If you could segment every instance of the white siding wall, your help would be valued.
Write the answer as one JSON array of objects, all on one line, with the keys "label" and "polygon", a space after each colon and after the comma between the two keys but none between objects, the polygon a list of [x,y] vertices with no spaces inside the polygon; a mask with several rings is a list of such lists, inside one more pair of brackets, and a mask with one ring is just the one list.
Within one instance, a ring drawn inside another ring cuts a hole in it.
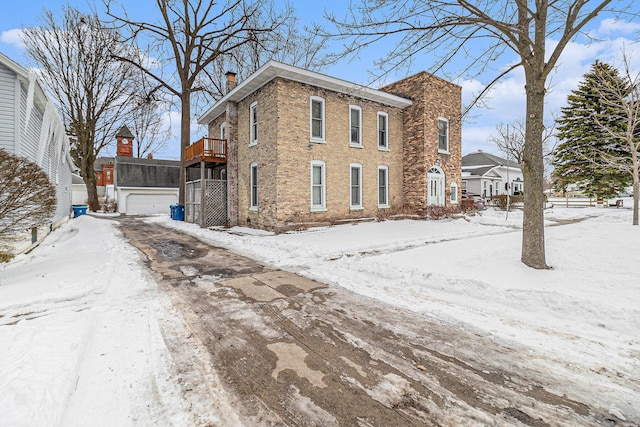
[{"label": "white siding wall", "polygon": [[15,86],[16,74],[12,71],[0,63],[0,149],[5,149],[13,154],[15,147],[14,138],[15,140],[15,123],[14,119],[15,113]]},{"label": "white siding wall", "polygon": [[[47,125],[45,121],[45,111],[47,100],[42,94],[39,84],[35,89],[30,112],[28,107],[29,99],[29,77],[26,70],[15,72],[20,68],[8,63],[8,67],[0,60],[0,148],[4,148],[9,152],[26,158],[38,164],[48,175],[51,182],[55,188],[57,204],[52,223],[56,223],[68,217],[70,212],[72,191],[71,184],[72,166],[68,160],[69,145],[67,136],[55,134],[65,132],[56,114],[51,128],[42,129]],[[38,84],[33,79],[30,84]]]}]

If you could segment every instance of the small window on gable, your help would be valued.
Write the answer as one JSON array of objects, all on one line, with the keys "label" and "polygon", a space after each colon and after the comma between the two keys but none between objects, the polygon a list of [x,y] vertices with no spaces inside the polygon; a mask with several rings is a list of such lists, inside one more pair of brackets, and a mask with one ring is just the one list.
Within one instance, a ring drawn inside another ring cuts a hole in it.
[{"label": "small window on gable", "polygon": [[449,153],[449,123],[447,119],[443,118],[438,118],[438,151],[442,153]]},{"label": "small window on gable", "polygon": [[220,139],[226,140],[226,122],[222,122],[220,126]]},{"label": "small window on gable", "polygon": [[357,147],[362,147],[362,111],[360,107],[354,105],[350,105],[349,109],[350,131],[350,145]]},{"label": "small window on gable", "polygon": [[317,97],[310,97],[310,141],[314,142],[325,143],[325,103],[323,98]]},{"label": "small window on gable", "polygon": [[253,102],[250,107],[250,141],[249,145],[256,145],[258,142],[258,102]]},{"label": "small window on gable", "polygon": [[383,112],[378,112],[377,116],[378,118],[378,150],[388,150],[388,115]]}]

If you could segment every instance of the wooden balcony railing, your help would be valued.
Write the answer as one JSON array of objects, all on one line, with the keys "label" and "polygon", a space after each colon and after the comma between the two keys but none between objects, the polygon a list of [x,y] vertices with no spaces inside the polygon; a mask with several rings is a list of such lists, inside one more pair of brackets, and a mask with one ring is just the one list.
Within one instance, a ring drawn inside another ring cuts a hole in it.
[{"label": "wooden balcony railing", "polygon": [[227,141],[224,139],[202,137],[201,139],[188,146],[185,153],[185,159],[188,164],[192,164],[201,161],[223,163],[227,161]]}]

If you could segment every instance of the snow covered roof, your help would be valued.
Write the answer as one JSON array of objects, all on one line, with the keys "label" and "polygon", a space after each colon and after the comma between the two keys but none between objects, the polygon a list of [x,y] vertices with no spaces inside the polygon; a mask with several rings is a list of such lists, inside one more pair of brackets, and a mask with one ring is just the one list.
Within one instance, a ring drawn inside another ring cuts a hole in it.
[{"label": "snow covered roof", "polygon": [[507,166],[520,169],[520,166],[517,162],[505,159],[492,154],[486,153],[481,150],[476,151],[478,152],[471,153],[466,155],[462,157],[462,166]]}]

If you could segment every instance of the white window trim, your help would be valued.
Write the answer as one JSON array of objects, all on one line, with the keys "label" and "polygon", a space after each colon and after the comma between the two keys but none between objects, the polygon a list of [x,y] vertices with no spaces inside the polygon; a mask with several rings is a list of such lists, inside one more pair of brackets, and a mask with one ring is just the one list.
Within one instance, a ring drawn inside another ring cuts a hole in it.
[{"label": "white window trim", "polygon": [[[381,165],[383,166],[378,166],[377,184],[377,188],[378,194],[377,192],[378,202],[378,208],[389,208],[389,170],[388,166]],[[380,187],[380,173],[381,169],[385,171],[386,184],[385,187],[385,197],[386,203],[380,203],[379,191]]]},{"label": "white window trim", "polygon": [[[327,211],[326,204],[326,163],[320,160],[310,161],[310,212],[323,212]],[[322,205],[314,205],[313,200],[313,189],[314,185],[313,180],[313,169],[318,166],[322,167],[321,168],[322,190]]]},{"label": "white window trim", "polygon": [[[349,126],[349,141],[350,147],[359,148],[363,148],[362,139],[363,128],[362,127],[362,108],[356,105],[349,105],[349,116],[348,120]],[[358,117],[359,122],[358,125],[359,132],[358,135],[358,143],[351,141],[351,125],[352,127],[351,118],[351,113],[354,109],[359,112]]]},{"label": "white window trim", "polygon": [[221,123],[220,128],[220,139],[226,139],[226,130],[227,126],[226,125],[226,121],[225,121]]},{"label": "white window trim", "polygon": [[[254,133],[254,124],[253,120],[254,114],[253,115],[254,108],[258,108],[258,102],[256,101],[250,105],[250,115],[249,119],[250,129],[250,137],[249,146],[253,146],[258,144],[258,138]],[[256,116],[256,124],[255,122],[256,128],[259,122]],[[258,113],[259,115],[259,110]]]},{"label": "white window trim", "polygon": [[[450,154],[450,129],[449,120],[446,118],[442,117],[438,117],[438,122],[436,127],[437,135],[437,141],[438,153],[446,154]],[[438,125],[440,121],[443,121],[447,123],[446,142],[446,146],[447,144],[446,150],[444,150],[440,149],[439,138],[440,134],[439,133],[439,127]]]},{"label": "white window trim", "polygon": [[[376,136],[378,148],[379,151],[389,151],[389,117],[387,113],[379,111],[377,114],[377,132]],[[386,123],[385,142],[385,146],[381,146],[379,142],[379,134],[380,130],[379,126],[380,122],[380,116],[384,116],[385,118]]]},{"label": "white window trim", "polygon": [[[315,96],[311,96],[309,103],[310,107],[309,122],[310,126],[309,130],[310,142],[315,143],[326,143],[326,125],[325,102],[324,98]],[[313,136],[313,101],[317,101],[321,103],[322,122],[321,129],[322,137],[317,137]]]},{"label": "white window trim", "polygon": [[253,191],[254,173],[254,169],[257,175],[258,170],[258,164],[259,163],[255,162],[250,164],[250,180],[249,209],[251,211],[257,211],[258,209],[259,198],[258,197],[258,182],[256,182],[256,199],[254,205]]},{"label": "white window trim", "polygon": [[[363,202],[362,198],[363,192],[363,171],[362,164],[356,163],[351,163],[349,170],[349,199],[350,210],[363,210]],[[352,189],[353,185],[352,176],[352,172],[353,168],[358,170],[359,184],[358,189],[359,195],[358,193],[359,204],[353,204],[352,195]]]},{"label": "white window trim", "polygon": [[458,204],[458,186],[456,182],[452,182],[450,185],[450,196],[449,200],[451,204]]}]

